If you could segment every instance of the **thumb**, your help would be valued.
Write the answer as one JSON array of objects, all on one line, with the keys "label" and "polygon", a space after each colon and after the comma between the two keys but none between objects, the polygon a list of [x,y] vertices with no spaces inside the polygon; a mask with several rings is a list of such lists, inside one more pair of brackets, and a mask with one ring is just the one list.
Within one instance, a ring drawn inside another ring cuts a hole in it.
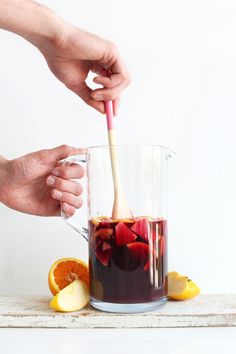
[{"label": "thumb", "polygon": [[67,145],[64,144],[64,145],[59,146],[52,149],[49,149],[44,152],[47,152],[47,157],[50,162],[55,162],[64,159],[69,156],[74,155],[81,153],[86,153],[88,149],[84,148],[78,148]]}]

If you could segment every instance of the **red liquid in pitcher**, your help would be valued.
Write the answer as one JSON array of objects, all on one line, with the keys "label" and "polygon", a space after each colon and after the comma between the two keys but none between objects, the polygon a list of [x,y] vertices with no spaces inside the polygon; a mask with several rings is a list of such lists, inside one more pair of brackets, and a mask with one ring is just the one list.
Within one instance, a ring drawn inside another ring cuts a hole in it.
[{"label": "red liquid in pitcher", "polygon": [[141,218],[113,220],[108,218],[99,218],[93,219],[89,222],[90,236],[89,242],[90,250],[90,259],[89,263],[90,271],[90,295],[94,299],[106,302],[117,303],[142,303],[159,300],[163,298],[167,295],[167,256],[166,252],[167,230],[167,221],[159,219],[152,219],[148,217],[139,217]]}]

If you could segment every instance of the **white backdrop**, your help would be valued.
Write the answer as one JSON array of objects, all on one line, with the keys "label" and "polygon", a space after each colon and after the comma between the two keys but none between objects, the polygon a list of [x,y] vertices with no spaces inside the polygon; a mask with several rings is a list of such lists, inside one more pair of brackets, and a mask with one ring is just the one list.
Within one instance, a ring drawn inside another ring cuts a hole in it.
[{"label": "white backdrop", "polygon": [[[111,1],[41,0],[70,22],[110,39],[117,43],[133,77],[132,84],[124,94],[117,124],[118,143],[149,143],[167,145],[179,154],[171,161],[169,197],[169,268],[187,274],[195,280],[204,292],[236,292],[235,271],[235,214],[236,188],[235,146],[236,44],[235,0],[181,0]],[[104,118],[85,104],[53,77],[41,55],[33,46],[14,34],[0,31],[0,153],[8,158],[13,158],[35,150],[56,146],[63,143],[78,146],[103,144],[107,142]],[[0,205],[0,294],[48,294],[47,273],[52,262],[61,257],[87,257],[86,243],[58,218],[39,218],[18,213]]]}]

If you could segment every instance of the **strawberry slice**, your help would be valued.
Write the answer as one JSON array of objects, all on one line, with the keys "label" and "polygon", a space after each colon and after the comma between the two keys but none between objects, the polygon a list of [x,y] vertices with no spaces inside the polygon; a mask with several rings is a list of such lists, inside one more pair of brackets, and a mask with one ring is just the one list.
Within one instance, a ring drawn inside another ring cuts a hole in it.
[{"label": "strawberry slice", "polygon": [[123,222],[119,222],[116,227],[116,245],[119,246],[125,245],[132,242],[136,240],[137,236],[131,231],[129,227],[126,226]]},{"label": "strawberry slice", "polygon": [[149,223],[147,218],[143,218],[143,219],[136,221],[135,224],[129,229],[131,230],[137,234],[137,235],[141,237],[146,241],[150,240],[149,239]]}]

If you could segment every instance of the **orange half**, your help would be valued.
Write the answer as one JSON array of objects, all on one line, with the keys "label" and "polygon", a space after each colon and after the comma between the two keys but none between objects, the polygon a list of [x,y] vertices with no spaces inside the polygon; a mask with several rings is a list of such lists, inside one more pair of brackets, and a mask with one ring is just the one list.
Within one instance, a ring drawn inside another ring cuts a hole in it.
[{"label": "orange half", "polygon": [[52,266],[49,272],[48,277],[48,282],[50,290],[54,296],[60,291],[70,284],[75,280],[80,280],[84,281],[89,288],[89,276],[88,265],[80,259],[74,258],[63,258],[56,261]]}]

